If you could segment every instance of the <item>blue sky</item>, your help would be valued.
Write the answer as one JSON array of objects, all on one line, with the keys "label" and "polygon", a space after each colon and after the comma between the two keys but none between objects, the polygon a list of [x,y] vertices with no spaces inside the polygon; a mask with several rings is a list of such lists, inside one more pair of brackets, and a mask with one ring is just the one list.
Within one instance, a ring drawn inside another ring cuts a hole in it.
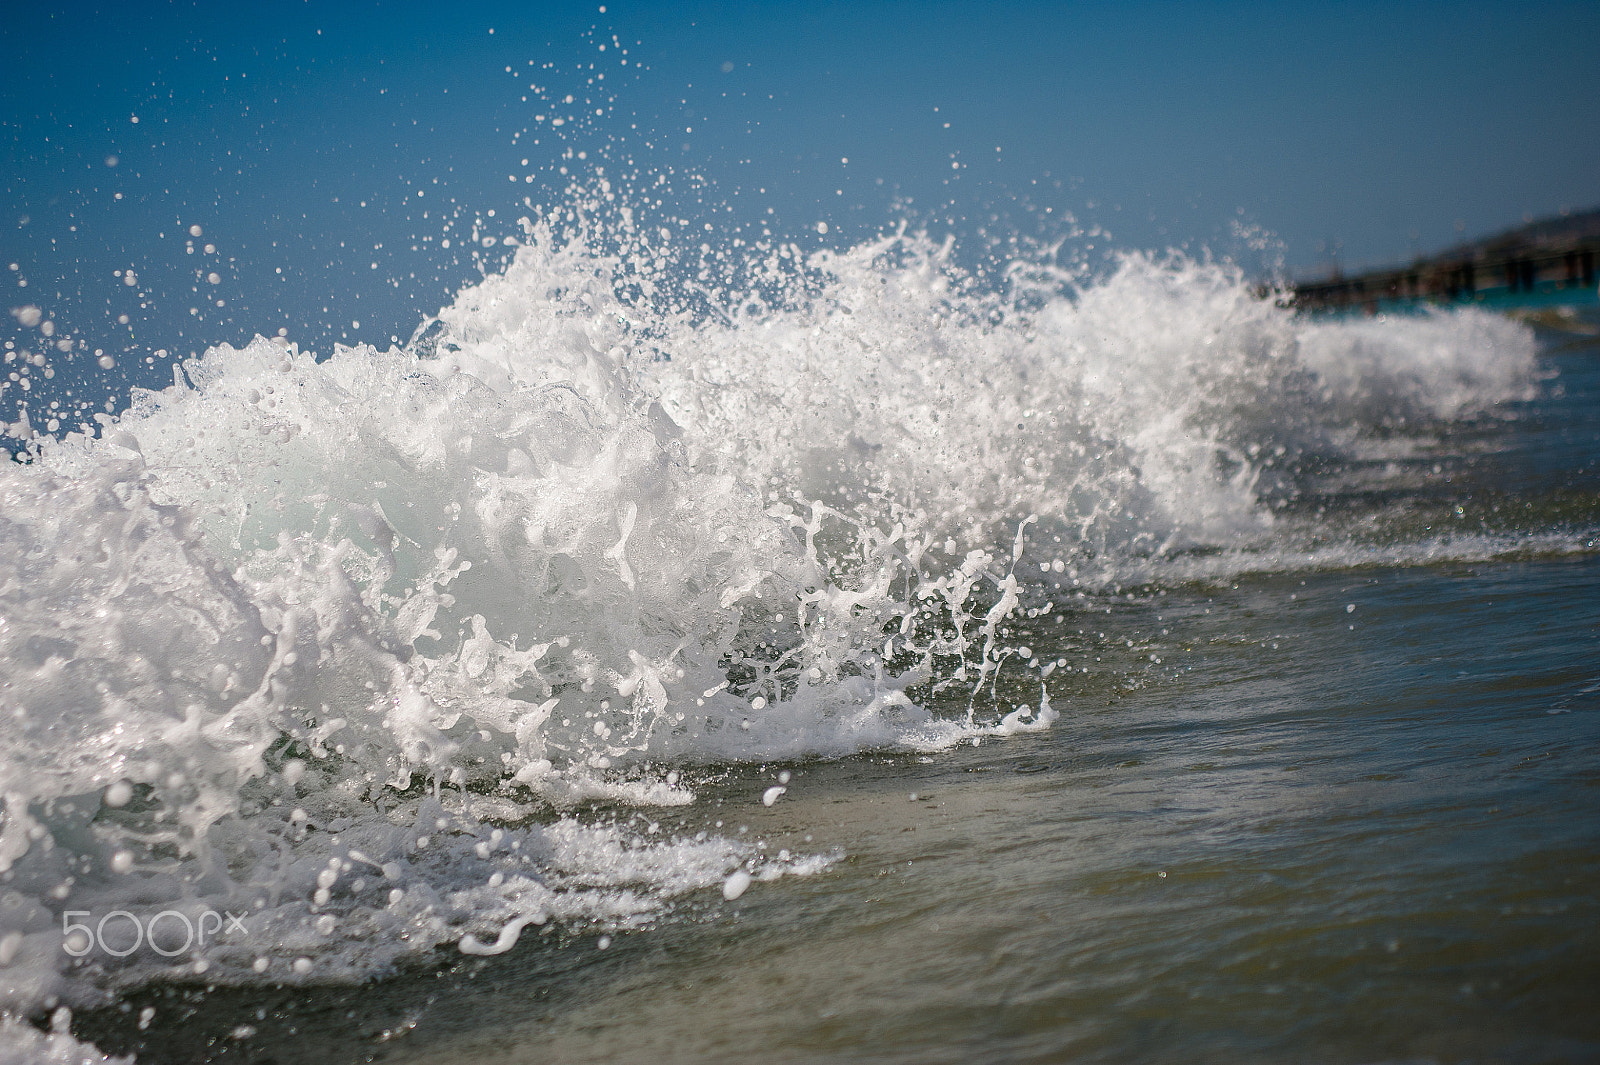
[{"label": "blue sky", "polygon": [[[1348,267],[1397,260],[1540,215],[1600,205],[1600,4],[1306,4],[1055,3],[641,4],[311,3],[15,5],[0,33],[0,183],[7,201],[0,258],[18,265],[0,284],[29,283],[6,303],[35,302],[93,346],[181,351],[285,327],[312,343],[404,336],[484,264],[439,244],[441,211],[515,218],[523,196],[548,203],[560,187],[558,152],[571,147],[672,175],[682,215],[706,212],[813,236],[820,220],[840,242],[881,228],[906,199],[917,218],[971,240],[979,228],[1048,230],[1066,216],[1109,230],[1118,246],[1208,248],[1259,269],[1277,253],[1294,275],[1325,268],[1331,247]],[[552,137],[531,80],[555,97],[591,94],[607,113]],[[1253,252],[1236,236],[1239,223],[1272,233],[1278,252]]]}]

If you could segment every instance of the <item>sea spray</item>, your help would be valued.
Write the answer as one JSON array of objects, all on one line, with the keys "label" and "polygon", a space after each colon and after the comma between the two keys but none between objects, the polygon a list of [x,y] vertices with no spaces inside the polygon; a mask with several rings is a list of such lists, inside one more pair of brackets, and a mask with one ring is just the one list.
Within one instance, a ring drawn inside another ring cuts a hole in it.
[{"label": "sea spray", "polygon": [[[1025,286],[976,278],[953,265],[948,247],[904,231],[852,249],[804,255],[791,245],[712,250],[633,224],[580,225],[572,211],[532,220],[511,267],[466,290],[404,348],[341,347],[320,359],[283,339],[213,349],[90,434],[33,442],[32,462],[0,469],[0,647],[4,823],[0,823],[0,1000],[11,1011],[79,1001],[159,976],[228,983],[360,980],[444,943],[505,950],[530,926],[628,926],[684,893],[825,869],[831,854],[767,858],[738,838],[673,839],[576,814],[587,799],[644,806],[693,802],[681,767],[906,746],[930,750],[969,736],[1047,727],[1065,711],[1046,664],[1008,636],[1010,618],[1044,616],[1121,586],[1349,561],[1345,533],[1320,516],[1291,516],[1306,468],[1407,441],[1527,394],[1534,377],[1528,330],[1473,310],[1378,322],[1307,322],[1253,293],[1233,267],[1178,257],[1123,256],[1108,275]],[[62,949],[75,923],[88,930],[81,959]]]}]

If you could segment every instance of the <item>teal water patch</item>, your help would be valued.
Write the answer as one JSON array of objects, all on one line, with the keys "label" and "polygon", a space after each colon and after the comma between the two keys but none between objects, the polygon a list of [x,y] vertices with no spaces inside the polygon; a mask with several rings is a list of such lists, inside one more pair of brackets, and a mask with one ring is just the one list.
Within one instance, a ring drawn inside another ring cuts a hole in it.
[{"label": "teal water patch", "polygon": [[1592,317],[1596,308],[1600,308],[1600,290],[1593,286],[1572,285],[1561,281],[1544,281],[1536,284],[1533,288],[1514,291],[1502,288],[1450,300],[1438,299],[1379,299],[1346,307],[1312,311],[1312,316],[1333,318],[1422,313],[1432,308],[1445,308],[1469,306],[1499,313],[1564,309],[1571,309],[1574,315]]}]

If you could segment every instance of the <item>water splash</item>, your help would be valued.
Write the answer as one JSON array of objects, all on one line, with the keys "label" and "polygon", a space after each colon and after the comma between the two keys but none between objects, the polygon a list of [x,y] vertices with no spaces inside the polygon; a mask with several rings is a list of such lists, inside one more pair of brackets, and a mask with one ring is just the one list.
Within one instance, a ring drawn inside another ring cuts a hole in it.
[{"label": "water splash", "polygon": [[[404,348],[340,347],[321,360],[282,339],[214,349],[91,434],[33,441],[32,463],[0,469],[0,714],[3,1006],[22,1011],[166,975],[230,982],[361,979],[446,942],[486,951],[543,922],[628,924],[688,891],[824,868],[834,855],[768,857],[730,838],[664,839],[625,825],[575,821],[574,804],[592,799],[648,806],[693,802],[684,771],[698,764],[948,745],[966,736],[1048,727],[1060,714],[1036,660],[1037,700],[1013,706],[986,696],[1003,661],[1032,659],[1007,641],[1007,619],[1063,607],[1051,591],[1224,576],[1244,570],[1349,563],[1328,541],[1331,517],[1285,517],[1308,465],[1365,453],[1531,394],[1535,359],[1528,329],[1473,310],[1378,322],[1308,322],[1257,296],[1227,264],[1128,254],[1105,277],[1061,276],[1027,263],[981,278],[956,267],[949,247],[903,231],[851,249],[810,254],[778,244],[712,251],[615,211],[602,222],[574,207],[531,221],[510,268],[464,291]],[[68,965],[65,911],[243,915],[246,928],[167,954],[164,939]],[[1398,561],[1430,546],[1374,547]]]}]

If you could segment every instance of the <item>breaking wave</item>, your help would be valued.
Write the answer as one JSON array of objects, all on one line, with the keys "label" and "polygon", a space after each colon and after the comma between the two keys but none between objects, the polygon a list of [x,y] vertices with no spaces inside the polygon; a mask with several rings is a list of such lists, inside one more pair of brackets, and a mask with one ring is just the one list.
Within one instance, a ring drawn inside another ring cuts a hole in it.
[{"label": "breaking wave", "polygon": [[[692,803],[696,767],[900,747],[933,749],[978,735],[1051,726],[1050,668],[1008,636],[1007,619],[1072,609],[1083,595],[1128,584],[1224,578],[1239,571],[1427,558],[1452,549],[1431,540],[1349,546],[1330,518],[1295,511],[1310,466],[1394,450],[1533,392],[1535,343],[1527,328],[1472,309],[1377,321],[1308,321],[1260,296],[1227,264],[1129,254],[1095,280],[1017,262],[989,279],[956,268],[949,247],[903,232],[841,252],[774,244],[714,250],[632,222],[603,230],[572,211],[530,220],[512,265],[464,291],[403,348],[342,347],[320,358],[279,337],[213,349],[91,433],[33,442],[30,461],[0,468],[0,791],[0,1006],[20,1012],[80,1003],[154,977],[279,983],[363,979],[445,943],[478,953],[506,949],[529,925],[628,925],[695,890],[824,869],[837,855],[774,855],[735,837],[667,838],[627,818],[582,821],[578,803],[647,807]],[[118,953],[165,911],[202,924],[206,911],[244,916],[242,926],[178,948],[179,920]],[[983,696],[1002,660],[1031,671],[1026,702]],[[66,914],[128,914],[85,942]],[[1493,538],[1458,549],[1494,554]]]}]

